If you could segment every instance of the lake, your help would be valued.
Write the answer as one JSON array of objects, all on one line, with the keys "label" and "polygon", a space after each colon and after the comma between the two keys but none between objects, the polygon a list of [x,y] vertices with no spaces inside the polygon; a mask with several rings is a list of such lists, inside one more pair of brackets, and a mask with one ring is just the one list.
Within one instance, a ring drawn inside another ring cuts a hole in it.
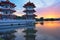
[{"label": "lake", "polygon": [[[46,21],[42,22],[36,22],[36,24],[30,25],[29,26],[29,27],[32,26],[32,28],[24,28],[16,29],[16,32],[10,34],[6,34],[9,35],[5,37],[5,40],[60,40],[60,21]],[[27,26],[26,25],[26,27],[27,27]]]}]

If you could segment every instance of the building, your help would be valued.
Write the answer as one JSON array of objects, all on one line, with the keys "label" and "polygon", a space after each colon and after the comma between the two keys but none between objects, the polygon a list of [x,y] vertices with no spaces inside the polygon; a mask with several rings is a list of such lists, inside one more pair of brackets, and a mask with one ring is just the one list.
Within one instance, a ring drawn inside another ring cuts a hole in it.
[{"label": "building", "polygon": [[11,14],[17,11],[14,9],[16,6],[15,4],[10,2],[9,0],[4,0],[6,1],[2,0],[0,2],[0,19],[11,19],[16,18],[14,17],[16,16]]},{"label": "building", "polygon": [[22,11],[26,13],[27,14],[23,16],[27,19],[34,19],[36,15],[32,13],[36,12],[34,9],[36,6],[32,3],[30,1],[28,2],[23,6],[25,9],[26,10]]},{"label": "building", "polygon": [[[15,30],[13,29],[17,28],[17,25],[20,29],[20,25],[23,25],[21,24],[25,25],[29,25],[35,23],[35,19],[33,18],[35,18],[35,14],[32,14],[37,11],[34,10],[35,6],[33,3],[29,2],[28,2],[23,6],[26,10],[23,11],[27,14],[25,15],[24,15],[26,19],[18,19],[21,17],[18,17],[18,18],[14,15],[11,14],[17,11],[14,9],[16,6],[13,2],[12,4],[9,0],[2,1],[2,0],[0,2],[0,27],[1,25],[0,30],[1,28],[0,32],[4,32],[8,31],[9,32],[11,30]],[[16,25],[16,26],[15,27],[15,25]],[[3,27],[2,28],[2,26],[3,26]],[[3,30],[2,31],[2,29],[3,29]]]}]

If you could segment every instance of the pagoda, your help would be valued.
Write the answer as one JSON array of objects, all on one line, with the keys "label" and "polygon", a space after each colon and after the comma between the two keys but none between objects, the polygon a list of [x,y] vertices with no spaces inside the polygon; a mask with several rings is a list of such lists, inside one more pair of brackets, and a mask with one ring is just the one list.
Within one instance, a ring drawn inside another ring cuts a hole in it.
[{"label": "pagoda", "polygon": [[34,9],[36,6],[32,3],[30,1],[28,2],[23,6],[25,9],[26,10],[22,11],[26,13],[27,14],[23,16],[27,19],[34,19],[36,15],[34,14],[32,14],[36,12]]},{"label": "pagoda", "polygon": [[9,0],[4,0],[6,1],[2,0],[0,2],[0,19],[6,19],[13,18],[14,15],[10,15],[15,12],[16,12],[14,8],[17,6],[15,4],[10,2]]}]

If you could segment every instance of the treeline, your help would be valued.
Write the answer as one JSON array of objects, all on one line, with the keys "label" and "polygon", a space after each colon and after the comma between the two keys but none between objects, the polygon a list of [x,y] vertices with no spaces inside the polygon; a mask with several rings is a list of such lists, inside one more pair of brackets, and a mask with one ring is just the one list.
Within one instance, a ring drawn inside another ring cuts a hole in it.
[{"label": "treeline", "polygon": [[38,19],[36,17],[36,21],[60,21],[60,18],[45,18],[45,19],[42,17]]}]

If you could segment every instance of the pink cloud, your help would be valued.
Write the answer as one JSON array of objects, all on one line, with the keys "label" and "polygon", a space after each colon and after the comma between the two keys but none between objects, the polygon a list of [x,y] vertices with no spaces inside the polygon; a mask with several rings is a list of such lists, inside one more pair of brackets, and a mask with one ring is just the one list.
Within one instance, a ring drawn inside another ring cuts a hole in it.
[{"label": "pink cloud", "polygon": [[53,5],[49,7],[44,8],[40,8],[35,11],[38,11],[34,14],[36,14],[40,17],[44,17],[49,15],[54,16],[57,18],[60,18],[60,4],[55,4],[57,5]]}]

